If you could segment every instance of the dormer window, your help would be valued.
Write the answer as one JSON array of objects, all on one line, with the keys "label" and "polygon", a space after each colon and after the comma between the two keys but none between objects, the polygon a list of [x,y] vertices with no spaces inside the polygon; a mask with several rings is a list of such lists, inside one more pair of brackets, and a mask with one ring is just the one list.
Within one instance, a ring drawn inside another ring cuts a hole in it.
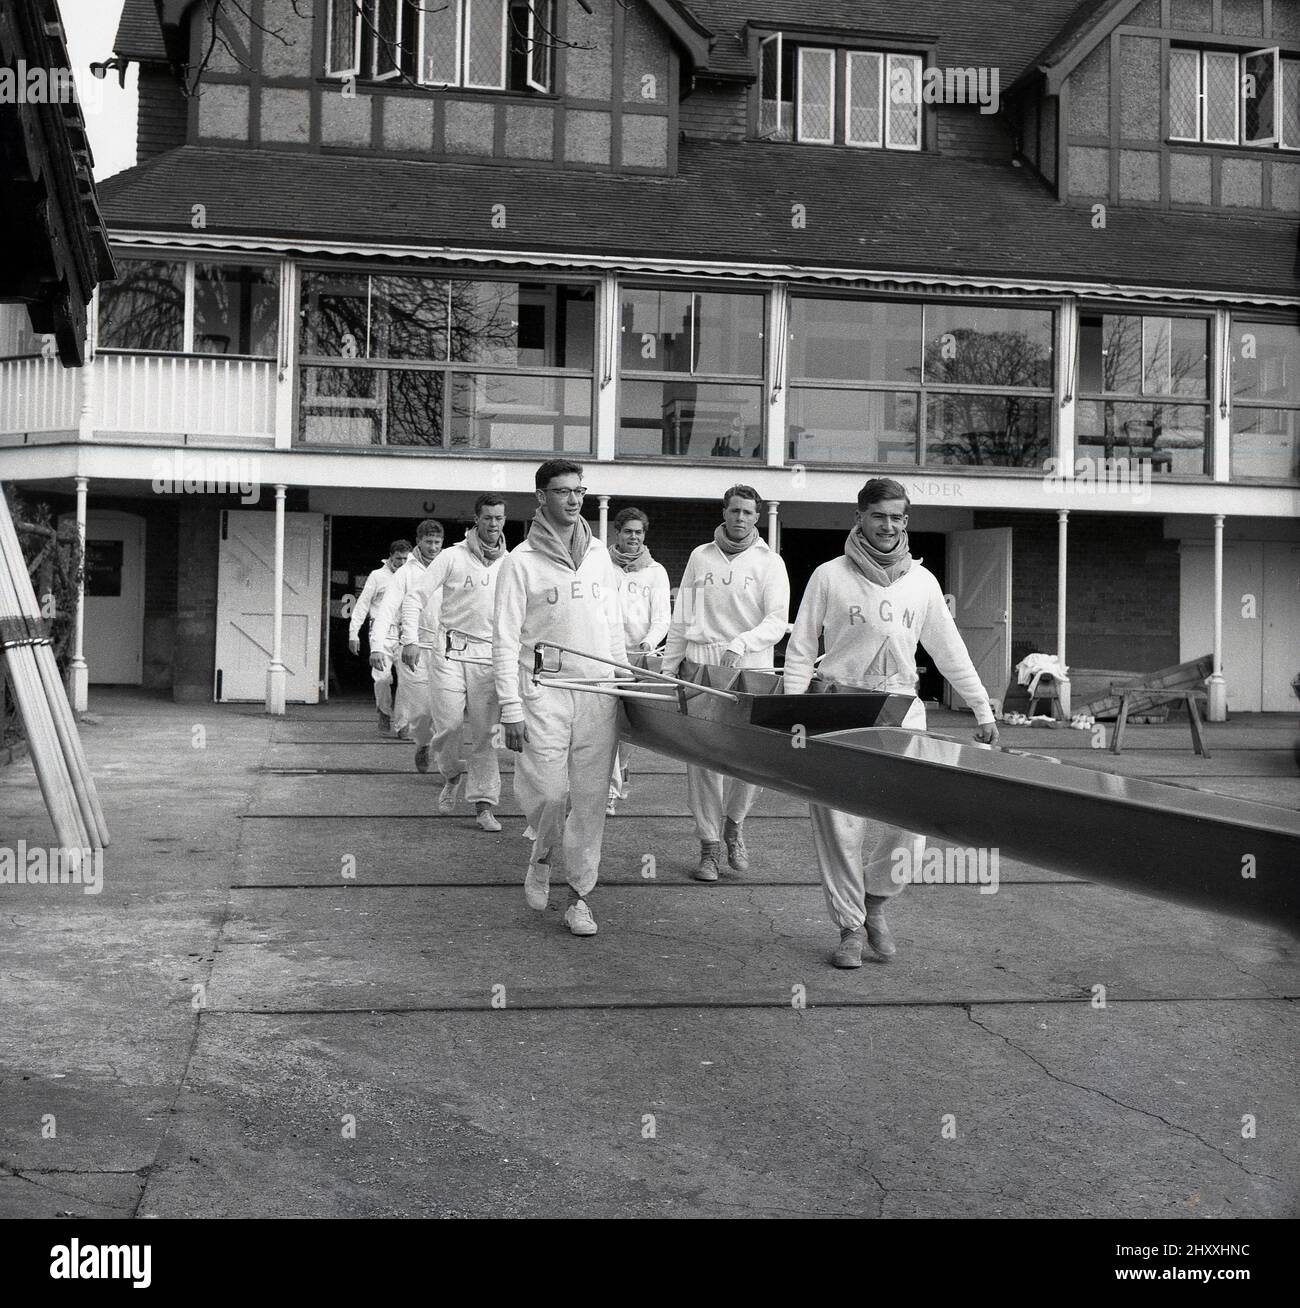
[{"label": "dormer window", "polygon": [[1171,47],[1169,69],[1169,129],[1171,140],[1217,144],[1300,149],[1300,57],[1271,47],[1242,54],[1232,51]]},{"label": "dormer window", "polygon": [[840,144],[866,148],[920,150],[922,145],[922,60],[919,55],[863,49],[844,49],[777,33],[760,38],[757,135],[762,139],[818,144]]},{"label": "dormer window", "polygon": [[330,0],[327,10],[327,76],[363,78],[374,81],[402,80],[434,88],[457,87],[472,90],[550,93],[553,86],[554,49],[556,42],[556,0],[445,0],[441,5],[421,4],[411,0]]}]

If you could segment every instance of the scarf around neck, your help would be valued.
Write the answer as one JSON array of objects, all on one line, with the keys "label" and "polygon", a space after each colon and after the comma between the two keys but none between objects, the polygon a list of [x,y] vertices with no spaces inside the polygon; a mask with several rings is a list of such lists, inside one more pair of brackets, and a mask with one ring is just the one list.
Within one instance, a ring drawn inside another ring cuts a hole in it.
[{"label": "scarf around neck", "polygon": [[758,530],[756,525],[752,526],[746,536],[739,542],[734,541],[728,536],[725,526],[719,525],[715,530],[714,543],[723,553],[729,556],[734,556],[754,546],[760,539]]},{"label": "scarf around neck", "polygon": [[648,548],[643,543],[635,554],[624,553],[615,542],[608,547],[611,559],[616,567],[626,572],[637,572],[653,566],[654,561]]},{"label": "scarf around neck", "polygon": [[887,552],[877,548],[855,527],[849,532],[845,546],[845,554],[868,580],[883,587],[889,586],[911,568],[913,561],[910,552],[907,531],[903,531],[899,540],[893,549]]},{"label": "scarf around neck", "polygon": [[580,515],[567,542],[546,519],[539,506],[531,523],[528,539],[533,548],[564,567],[577,571],[589,550],[592,537],[590,526]]},{"label": "scarf around neck", "polygon": [[479,537],[476,527],[468,530],[464,539],[464,543],[468,551],[481,563],[486,567],[490,566],[503,556],[505,549],[504,536],[500,537],[494,547],[490,547]]}]

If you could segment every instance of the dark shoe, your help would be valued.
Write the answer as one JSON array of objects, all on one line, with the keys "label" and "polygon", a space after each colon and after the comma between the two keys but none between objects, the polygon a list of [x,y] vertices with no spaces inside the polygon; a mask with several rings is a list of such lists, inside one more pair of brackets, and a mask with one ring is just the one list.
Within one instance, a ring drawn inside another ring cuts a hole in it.
[{"label": "dark shoe", "polygon": [[429,746],[419,746],[415,753],[414,761],[417,771],[423,774],[428,772],[429,766]]},{"label": "dark shoe", "polygon": [[897,952],[893,936],[885,919],[883,909],[883,901],[873,902],[873,896],[867,896],[865,925],[868,942],[877,955],[885,959],[891,959]]},{"label": "dark shoe", "polygon": [[728,864],[735,872],[744,873],[750,867],[741,826],[730,819],[726,819],[723,835],[726,846]]},{"label": "dark shoe", "polygon": [[842,928],[840,943],[832,957],[832,965],[839,968],[858,968],[862,966],[865,940],[862,928]]},{"label": "dark shoe", "polygon": [[706,882],[716,882],[720,877],[719,860],[721,853],[721,842],[701,842],[701,853],[698,867],[691,873],[694,879]]},{"label": "dark shoe", "polygon": [[391,720],[390,715],[381,710],[378,710],[378,730],[384,734],[388,734],[391,730]]}]

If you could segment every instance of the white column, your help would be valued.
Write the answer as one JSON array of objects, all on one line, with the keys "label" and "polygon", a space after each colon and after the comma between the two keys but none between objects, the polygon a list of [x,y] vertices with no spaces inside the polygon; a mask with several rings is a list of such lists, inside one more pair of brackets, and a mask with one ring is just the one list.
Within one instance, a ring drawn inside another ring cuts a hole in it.
[{"label": "white column", "polygon": [[1222,658],[1223,572],[1224,515],[1216,514],[1214,518],[1214,573],[1212,601],[1213,605],[1213,669],[1207,683],[1208,696],[1207,717],[1209,721],[1222,722],[1227,721],[1226,693],[1226,682],[1223,675]]},{"label": "white column", "polygon": [[608,509],[610,496],[601,494],[598,498],[599,510],[599,538],[602,544],[608,544]]},{"label": "white column", "polygon": [[767,500],[768,523],[767,534],[767,543],[773,551],[779,551],[779,517],[778,517],[780,501],[774,500]]},{"label": "white column", "polygon": [[601,461],[612,461],[616,454],[618,414],[616,400],[620,334],[619,294],[617,276],[611,272],[602,276],[597,298],[595,360],[596,399],[594,443],[595,457]]},{"label": "white column", "polygon": [[84,655],[84,622],[85,588],[84,564],[87,530],[87,504],[88,478],[76,477],[76,525],[79,553],[83,565],[80,569],[76,602],[73,651],[69,669],[71,686],[72,707],[75,712],[85,712],[88,706],[88,668]]},{"label": "white column", "polygon": [[766,322],[766,462],[769,467],[783,467],[786,462],[787,434],[787,348],[789,337],[788,288],[783,284],[775,284],[769,292]]},{"label": "white column", "polygon": [[[1067,668],[1066,649],[1068,533],[1069,509],[1062,509],[1057,512],[1058,530],[1057,638],[1056,652],[1062,666]],[[1058,696],[1062,710],[1069,716],[1071,710],[1071,693],[1068,679],[1058,684]],[[1073,467],[1073,455],[1069,465]]]},{"label": "white column", "polygon": [[268,714],[283,715],[286,710],[287,672],[282,660],[283,582],[284,564],[285,514],[286,486],[278,483],[275,488],[275,529],[272,653],[267,676],[266,707]]}]

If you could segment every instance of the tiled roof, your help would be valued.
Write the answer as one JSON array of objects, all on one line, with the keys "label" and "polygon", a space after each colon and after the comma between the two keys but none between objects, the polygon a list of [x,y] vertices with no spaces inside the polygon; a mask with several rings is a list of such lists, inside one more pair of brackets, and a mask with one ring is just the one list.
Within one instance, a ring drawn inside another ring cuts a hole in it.
[{"label": "tiled roof", "polygon": [[126,0],[120,17],[113,49],[119,57],[146,62],[166,61],[167,54],[154,0]]},{"label": "tiled roof", "polygon": [[1085,43],[1092,44],[1089,37],[1104,20],[1113,16],[1115,22],[1121,22],[1128,11],[1136,7],[1140,0],[1083,0],[1050,42],[1034,57],[1022,72],[1022,76],[1040,67],[1051,66],[1068,55],[1078,46]]},{"label": "tiled roof", "polygon": [[[883,36],[937,38],[937,57],[940,65],[954,67],[978,66],[999,67],[1001,87],[1009,87],[1037,54],[1056,38],[1079,5],[1079,0],[911,0],[901,3],[866,3],[862,0],[688,0],[691,11],[716,35],[709,68],[727,74],[753,73],[742,35],[747,24],[769,28],[840,28]],[[1090,0],[1088,8],[1103,8],[1102,0]]]},{"label": "tiled roof", "polygon": [[[193,235],[191,205],[205,204],[208,233],[412,246],[749,263],[952,276],[1210,290],[1227,293],[1298,296],[1296,219],[1202,215],[1111,206],[1104,230],[1093,229],[1089,208],[1059,204],[1027,169],[949,156],[809,147],[788,143],[689,142],[680,147],[678,176],[664,178],[188,146],[171,151],[108,180],[100,191],[113,230],[167,230]],[[492,206],[506,204],[506,231],[491,227]],[[791,225],[794,204],[806,205],[806,228]]]}]

